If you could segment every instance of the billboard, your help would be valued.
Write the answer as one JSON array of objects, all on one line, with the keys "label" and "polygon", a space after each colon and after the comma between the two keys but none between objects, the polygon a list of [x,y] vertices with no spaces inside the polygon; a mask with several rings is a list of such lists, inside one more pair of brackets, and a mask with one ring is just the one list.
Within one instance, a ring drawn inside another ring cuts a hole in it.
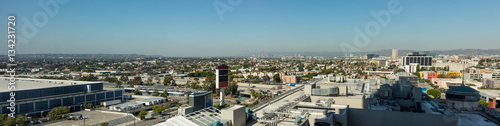
[{"label": "billboard", "polygon": [[219,66],[218,66],[216,70],[216,88],[218,88],[227,87],[228,85],[228,78],[229,80],[228,75],[229,71],[228,66],[227,66],[223,64]]}]

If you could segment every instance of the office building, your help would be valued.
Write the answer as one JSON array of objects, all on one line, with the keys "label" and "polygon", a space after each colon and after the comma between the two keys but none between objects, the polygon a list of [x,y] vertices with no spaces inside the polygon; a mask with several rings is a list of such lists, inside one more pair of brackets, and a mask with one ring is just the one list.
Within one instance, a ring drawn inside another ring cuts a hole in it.
[{"label": "office building", "polygon": [[377,54],[367,54],[366,57],[367,55],[367,59],[372,59],[380,56]]},{"label": "office building", "polygon": [[418,71],[416,70],[419,68],[417,68],[419,64],[417,63],[410,63],[409,65],[405,65],[404,68],[405,72],[413,73]]},{"label": "office building", "polygon": [[500,88],[500,79],[491,79],[483,78],[482,81],[483,85],[487,87],[485,88]]},{"label": "office building", "polygon": [[393,49],[392,52],[392,60],[397,60],[398,58],[398,49]]},{"label": "office building", "polygon": [[404,65],[406,66],[411,64],[412,63],[417,63],[421,66],[428,66],[428,67],[432,66],[432,57],[430,56],[428,56],[424,54],[419,54],[418,52],[414,52],[411,54],[406,55],[408,56],[403,56],[402,60],[403,64]]},{"label": "office building", "polygon": [[[123,89],[107,90],[103,90],[103,82],[97,82],[72,81],[62,80],[37,79],[21,78],[17,78],[14,92],[15,94],[15,113],[18,114],[38,117],[47,115],[50,110],[59,106],[67,106],[71,111],[80,110],[82,109],[82,104],[91,103],[97,105],[105,101],[122,100],[124,91]],[[4,87],[6,88],[0,88],[0,105],[2,109],[0,109],[0,114],[7,114],[12,112],[6,107],[10,107],[10,102],[6,102],[11,98],[10,94],[12,90],[8,90],[9,81],[7,77],[0,77],[0,86]]]},{"label": "office building", "polygon": [[283,75],[285,76],[281,76],[281,81],[282,79],[283,83],[298,83],[300,81],[300,77],[293,75]]},{"label": "office building", "polygon": [[212,92],[210,91],[205,91],[201,92],[202,91],[189,95],[189,105],[192,106],[192,111],[196,111],[202,109],[213,106]]}]

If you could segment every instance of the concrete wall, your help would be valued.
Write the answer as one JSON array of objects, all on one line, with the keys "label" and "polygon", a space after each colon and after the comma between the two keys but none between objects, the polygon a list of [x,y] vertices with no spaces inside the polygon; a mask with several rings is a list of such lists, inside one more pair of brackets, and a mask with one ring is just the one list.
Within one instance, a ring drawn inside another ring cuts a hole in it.
[{"label": "concrete wall", "polygon": [[353,109],[352,108],[348,110],[348,122],[349,126],[384,126],[393,125],[416,126],[454,126],[458,125],[458,117],[454,116],[436,115],[421,113],[402,112],[392,111],[379,111],[375,110]]},{"label": "concrete wall", "polygon": [[238,105],[234,106],[233,107],[221,110],[221,120],[231,120],[232,125],[235,126],[244,126],[246,123],[246,118],[245,107]]},{"label": "concrete wall", "polygon": [[349,105],[350,108],[363,108],[364,104],[364,100],[363,100],[362,96],[351,96],[347,97],[343,96],[336,97],[322,96],[311,96],[311,101],[315,102],[316,101],[320,99],[322,99],[326,100],[330,98],[332,98],[335,102],[336,105]]},{"label": "concrete wall", "polygon": [[351,90],[350,87],[345,84],[336,84],[332,85],[322,84],[324,85],[320,85],[320,89],[327,89],[335,87],[338,87],[339,91],[339,95],[340,95],[344,96],[349,94]]},{"label": "concrete wall", "polygon": [[304,91],[305,95],[309,95],[310,96],[312,92],[312,88],[315,87],[315,84],[308,84],[304,86]]}]

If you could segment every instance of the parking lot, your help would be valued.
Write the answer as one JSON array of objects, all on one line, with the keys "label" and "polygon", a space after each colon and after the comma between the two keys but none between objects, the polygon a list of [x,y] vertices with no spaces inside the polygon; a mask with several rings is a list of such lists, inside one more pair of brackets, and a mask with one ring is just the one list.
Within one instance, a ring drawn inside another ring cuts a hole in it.
[{"label": "parking lot", "polygon": [[[119,113],[109,112],[91,111],[81,111],[77,112],[74,112],[74,114],[80,114],[84,117],[88,117],[89,118],[85,119],[85,125],[88,125],[99,124],[103,122],[107,122],[107,121],[116,119],[128,116],[125,114],[127,113]],[[46,125],[49,126],[84,126],[84,121],[83,119],[79,119],[77,120],[66,120],[54,123],[48,124]]]}]

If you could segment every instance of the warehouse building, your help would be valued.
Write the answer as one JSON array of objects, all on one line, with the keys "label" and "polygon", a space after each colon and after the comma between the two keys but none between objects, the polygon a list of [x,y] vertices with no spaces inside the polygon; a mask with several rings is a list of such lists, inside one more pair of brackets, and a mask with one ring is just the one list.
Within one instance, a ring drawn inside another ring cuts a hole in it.
[{"label": "warehouse building", "polygon": [[90,103],[97,105],[104,101],[119,100],[123,100],[124,89],[107,90],[103,90],[103,82],[92,82],[76,81],[60,80],[38,79],[20,78],[16,79],[16,86],[15,90],[10,90],[6,87],[10,85],[7,77],[0,77],[0,86],[4,87],[6,88],[0,88],[0,114],[7,114],[11,113],[11,102],[6,102],[11,98],[10,93],[15,92],[15,114],[27,115],[37,117],[45,116],[52,108],[60,106],[67,106],[71,111],[82,110],[83,104]]}]

